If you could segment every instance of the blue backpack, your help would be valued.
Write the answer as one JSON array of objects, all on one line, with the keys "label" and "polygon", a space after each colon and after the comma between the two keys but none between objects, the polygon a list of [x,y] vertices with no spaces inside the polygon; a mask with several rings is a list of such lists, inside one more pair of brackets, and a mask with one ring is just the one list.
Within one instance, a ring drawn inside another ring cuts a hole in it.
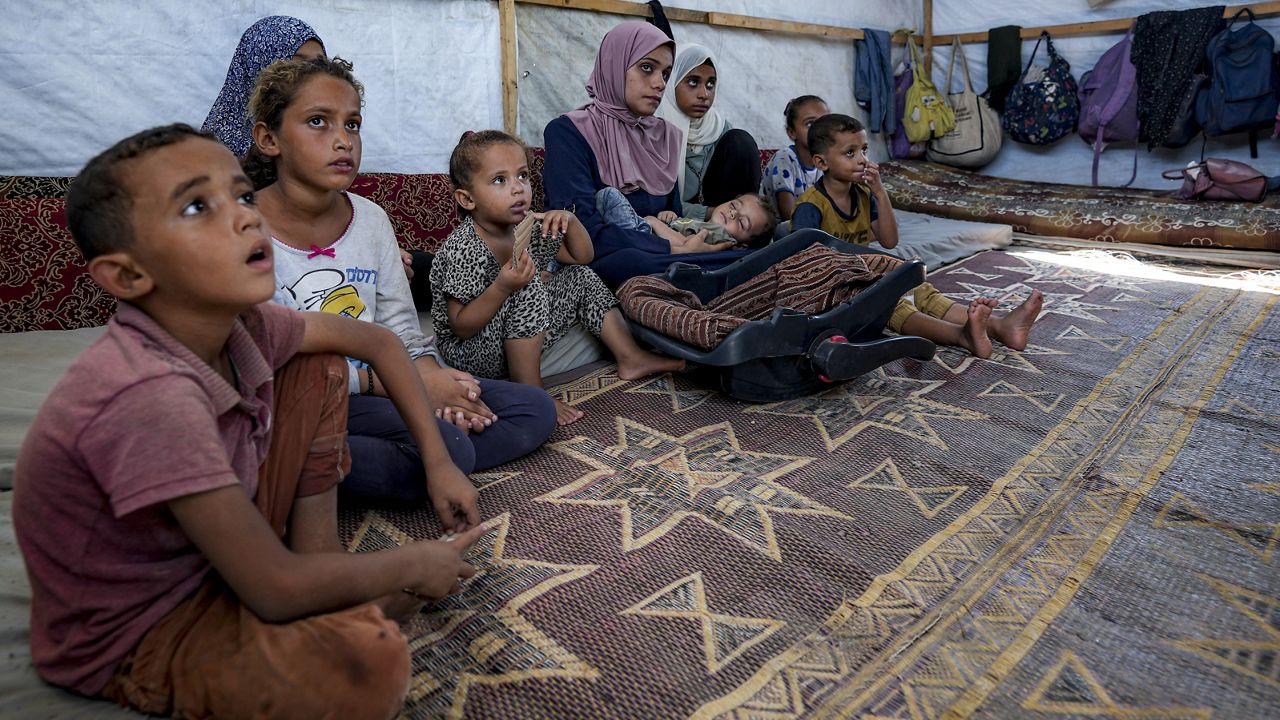
[{"label": "blue backpack", "polygon": [[[1258,129],[1271,126],[1274,121],[1278,101],[1273,78],[1273,54],[1275,43],[1271,34],[1254,23],[1254,13],[1247,7],[1237,13],[1228,26],[1209,41],[1205,52],[1212,76],[1208,87],[1200,92],[1196,101],[1196,118],[1207,136],[1216,136],[1246,131],[1250,133],[1251,156],[1257,158],[1256,138]],[[1235,31],[1230,28],[1243,13],[1249,14],[1249,23]]]}]

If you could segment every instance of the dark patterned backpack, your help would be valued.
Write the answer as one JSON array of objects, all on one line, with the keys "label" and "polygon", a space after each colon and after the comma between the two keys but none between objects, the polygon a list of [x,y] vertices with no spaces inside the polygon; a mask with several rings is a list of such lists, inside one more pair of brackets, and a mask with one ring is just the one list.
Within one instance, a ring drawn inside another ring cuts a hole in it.
[{"label": "dark patterned backpack", "polygon": [[[1056,53],[1049,33],[1043,31],[1019,81],[1009,92],[1002,122],[1003,129],[1016,141],[1028,144],[1045,145],[1055,142],[1075,130],[1079,120],[1079,103],[1077,84],[1070,72],[1070,65]],[[1049,56],[1049,66],[1043,69],[1034,65],[1034,60],[1042,41],[1046,43]]]}]

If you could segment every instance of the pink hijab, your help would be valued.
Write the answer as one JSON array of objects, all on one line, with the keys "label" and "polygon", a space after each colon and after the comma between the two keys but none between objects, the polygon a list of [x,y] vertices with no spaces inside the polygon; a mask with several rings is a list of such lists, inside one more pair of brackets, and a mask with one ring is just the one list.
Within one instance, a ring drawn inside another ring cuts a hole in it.
[{"label": "pink hijab", "polygon": [[656,116],[638,116],[628,108],[625,101],[625,78],[627,70],[640,59],[661,45],[675,43],[657,28],[644,21],[628,21],[615,26],[603,38],[586,89],[593,102],[566,114],[584,137],[596,156],[600,175],[606,184],[627,193],[637,189],[659,196],[669,194],[676,183],[684,140],[678,128]]}]

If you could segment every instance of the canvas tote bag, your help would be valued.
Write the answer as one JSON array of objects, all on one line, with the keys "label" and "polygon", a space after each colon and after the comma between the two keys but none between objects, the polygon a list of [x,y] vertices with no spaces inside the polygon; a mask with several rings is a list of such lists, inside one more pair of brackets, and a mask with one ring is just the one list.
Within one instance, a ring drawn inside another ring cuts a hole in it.
[{"label": "canvas tote bag", "polygon": [[945,98],[939,93],[924,67],[923,59],[915,42],[909,39],[907,44],[910,49],[912,61],[913,83],[907,91],[905,113],[903,121],[908,140],[912,142],[925,142],[946,135],[955,126],[955,117]]},{"label": "canvas tote bag", "polygon": [[981,97],[973,90],[966,56],[959,38],[954,38],[952,46],[951,58],[944,87],[950,91],[957,52],[962,62],[964,87],[961,92],[947,94],[947,100],[954,113],[956,126],[941,138],[930,141],[927,152],[927,160],[961,168],[974,169],[980,168],[991,162],[998,153],[1002,144],[1003,135],[999,116],[989,105],[986,99]]}]

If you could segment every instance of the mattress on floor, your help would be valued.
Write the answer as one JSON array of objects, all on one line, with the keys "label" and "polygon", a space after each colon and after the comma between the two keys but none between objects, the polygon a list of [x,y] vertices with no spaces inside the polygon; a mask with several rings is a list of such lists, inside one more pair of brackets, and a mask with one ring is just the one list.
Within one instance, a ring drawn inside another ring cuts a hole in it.
[{"label": "mattress on floor", "polygon": [[1239,249],[1280,251],[1280,193],[1274,193],[1259,204],[1212,201],[1191,202],[1178,200],[1161,191],[1044,183],[992,177],[922,161],[900,161],[883,164],[882,178],[896,209],[962,220],[1006,224],[1020,232],[1106,242],[1123,242],[1178,246],[1204,246]]},{"label": "mattress on floor", "polygon": [[140,718],[144,716],[117,707],[105,701],[93,700],[47,685],[37,675],[31,663],[29,620],[32,594],[15,538],[12,520],[12,492],[0,492],[0,718],[71,718],[83,720]]},{"label": "mattress on floor", "polygon": [[953,263],[982,251],[1009,247],[1013,238],[1013,228],[1004,224],[960,220],[907,211],[895,211],[894,215],[898,225],[899,242],[896,247],[886,251],[905,259],[920,259],[931,270]]},{"label": "mattress on floor", "polygon": [[[106,330],[105,326],[72,330],[36,331],[17,333],[0,333],[0,491],[12,488],[15,461],[22,442],[37,411],[53,387],[76,357]],[[544,376],[560,374],[601,359],[606,355],[599,341],[582,328],[575,328],[543,354],[542,372]],[[428,314],[422,313],[424,331],[430,333],[431,322]]]}]

